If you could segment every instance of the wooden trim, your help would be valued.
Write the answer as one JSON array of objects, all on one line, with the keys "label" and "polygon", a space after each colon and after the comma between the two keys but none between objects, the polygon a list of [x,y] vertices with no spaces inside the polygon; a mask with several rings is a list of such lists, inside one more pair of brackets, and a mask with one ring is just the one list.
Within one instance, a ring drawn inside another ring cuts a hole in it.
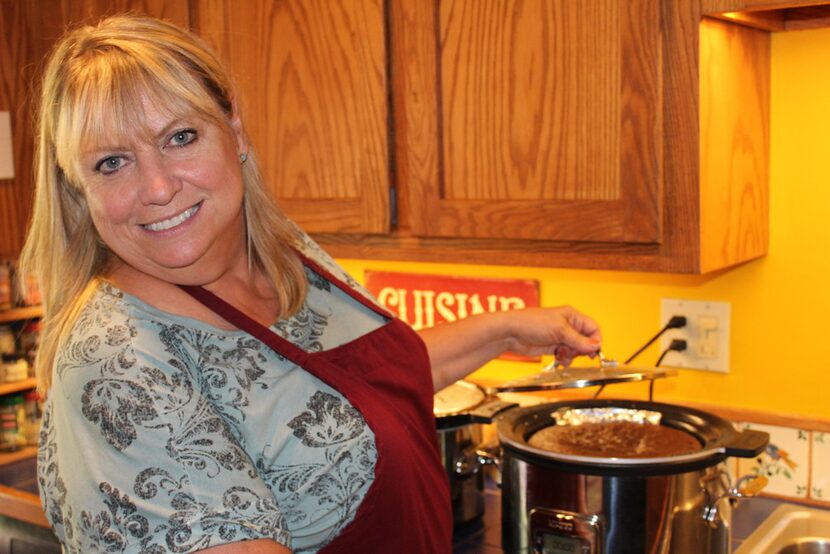
[{"label": "wooden trim", "polygon": [[33,494],[15,489],[4,485],[0,485],[0,515],[6,516],[16,520],[36,525],[47,528],[51,528],[41,507],[39,497]]},{"label": "wooden trim", "polygon": [[37,446],[28,446],[16,451],[5,453],[0,453],[0,466],[2,466],[18,462],[26,459],[35,457],[37,454]]},{"label": "wooden trim", "polygon": [[33,377],[19,381],[0,385],[0,396],[33,389],[36,387],[36,381]]},{"label": "wooden trim", "polygon": [[28,307],[16,308],[8,310],[0,311],[0,323],[4,323],[32,319],[36,319],[42,317],[42,310],[40,306],[32,306]]}]

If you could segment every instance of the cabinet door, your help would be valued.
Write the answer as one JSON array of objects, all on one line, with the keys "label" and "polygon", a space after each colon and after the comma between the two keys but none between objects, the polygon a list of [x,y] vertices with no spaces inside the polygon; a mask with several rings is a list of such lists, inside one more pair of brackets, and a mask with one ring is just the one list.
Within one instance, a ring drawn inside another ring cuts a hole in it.
[{"label": "cabinet door", "polygon": [[229,62],[241,94],[241,111],[266,180],[282,208],[307,231],[339,233],[388,233],[390,225],[389,183],[389,155],[384,0],[275,0],[195,0],[195,26]]},{"label": "cabinet door", "polygon": [[402,186],[407,190],[411,209],[410,230],[415,236],[643,243],[661,242],[662,172],[661,17],[659,0],[450,0],[414,2],[392,0],[393,75],[395,92],[396,156]]}]

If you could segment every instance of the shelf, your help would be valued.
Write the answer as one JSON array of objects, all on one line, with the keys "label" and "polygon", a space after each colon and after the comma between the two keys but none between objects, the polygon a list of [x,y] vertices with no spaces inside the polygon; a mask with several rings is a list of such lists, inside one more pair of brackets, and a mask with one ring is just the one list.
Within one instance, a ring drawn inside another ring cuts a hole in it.
[{"label": "shelf", "polygon": [[35,319],[42,316],[42,310],[40,306],[32,306],[28,307],[16,308],[9,310],[0,311],[0,324],[4,323],[29,319]]},{"label": "shelf", "polygon": [[33,458],[37,456],[37,446],[26,446],[14,452],[0,452],[0,467],[30,458]]},{"label": "shelf", "polygon": [[17,392],[30,390],[36,388],[36,381],[33,377],[28,379],[0,385],[0,396],[1,396]]}]

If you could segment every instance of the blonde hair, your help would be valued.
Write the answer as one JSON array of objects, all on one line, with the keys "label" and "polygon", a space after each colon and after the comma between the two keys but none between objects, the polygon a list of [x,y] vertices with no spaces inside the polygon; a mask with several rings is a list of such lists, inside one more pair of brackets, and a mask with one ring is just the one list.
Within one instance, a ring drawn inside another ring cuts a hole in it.
[{"label": "blonde hair", "polygon": [[[146,94],[155,107],[177,116],[195,114],[227,127],[235,109],[233,88],[229,76],[211,50],[199,37],[168,22],[135,15],[118,15],[72,31],[57,44],[49,60],[43,78],[37,130],[34,204],[31,223],[20,259],[20,272],[35,275],[41,288],[43,307],[43,329],[36,363],[39,389],[48,391],[55,359],[94,283],[106,271],[114,256],[100,239],[91,219],[79,176],[80,153],[100,140],[106,131],[114,129],[124,137],[149,131],[142,126],[141,98]],[[282,316],[293,314],[303,303],[307,286],[302,264],[291,247],[299,241],[295,227],[287,220],[266,191],[255,157],[251,151],[243,165],[244,207],[250,261],[275,283]]]}]

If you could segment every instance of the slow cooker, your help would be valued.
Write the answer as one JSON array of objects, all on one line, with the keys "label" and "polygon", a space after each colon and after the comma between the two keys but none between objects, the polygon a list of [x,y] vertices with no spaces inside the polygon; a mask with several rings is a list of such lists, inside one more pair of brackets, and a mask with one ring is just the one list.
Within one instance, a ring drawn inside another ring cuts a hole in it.
[{"label": "slow cooker", "polygon": [[[701,410],[652,401],[653,385],[649,389],[649,401],[596,399],[607,384],[637,381],[649,381],[677,374],[666,368],[638,369],[617,366],[602,359],[598,368],[558,368],[488,389],[463,381],[436,393],[436,420],[444,462],[450,478],[456,524],[480,516],[484,509],[482,466],[495,463],[501,471],[502,505],[502,544],[506,554],[641,554],[729,553],[731,541],[731,509],[735,499],[754,495],[764,485],[752,474],[734,480],[725,463],[730,457],[756,457],[767,447],[768,434],[753,430],[737,431],[729,422]],[[669,427],[690,435],[699,446],[693,452],[629,457],[578,454],[541,449],[528,443],[538,431],[560,423],[556,416],[563,413],[615,414],[614,418],[648,414],[642,423]],[[500,400],[499,393],[545,391],[598,386],[594,399],[546,403],[523,407]],[[495,422],[498,440],[496,447],[481,445],[483,424]]]},{"label": "slow cooker", "polygon": [[[745,485],[755,476],[746,476],[734,484],[724,462],[731,457],[755,457],[763,451],[769,440],[767,433],[751,430],[737,432],[730,423],[712,414],[689,408],[653,402],[621,400],[584,400],[580,401],[550,403],[509,410],[496,419],[497,431],[502,450],[502,541],[505,553],[654,554],[683,554],[728,553],[730,549],[731,499],[752,495],[752,488]],[[656,453],[646,457],[610,457],[543,449],[531,445],[531,437],[547,427],[560,424],[559,415],[585,412],[604,421],[622,416],[627,419],[648,413],[647,421],[642,419],[635,425],[661,425],[690,434],[701,446],[693,451],[662,456]]]},{"label": "slow cooker", "polygon": [[620,367],[602,357],[599,367],[579,368],[549,367],[535,375],[488,388],[463,380],[458,381],[439,391],[434,396],[434,413],[437,431],[437,438],[443,463],[449,479],[454,520],[455,525],[467,523],[481,516],[484,511],[484,465],[500,465],[501,448],[496,444],[482,442],[484,425],[492,423],[497,415],[519,405],[515,402],[504,401],[498,395],[502,393],[520,393],[591,387],[598,386],[600,391],[607,384],[637,381],[651,381],[676,374],[674,370],[659,368],[645,370]]}]

